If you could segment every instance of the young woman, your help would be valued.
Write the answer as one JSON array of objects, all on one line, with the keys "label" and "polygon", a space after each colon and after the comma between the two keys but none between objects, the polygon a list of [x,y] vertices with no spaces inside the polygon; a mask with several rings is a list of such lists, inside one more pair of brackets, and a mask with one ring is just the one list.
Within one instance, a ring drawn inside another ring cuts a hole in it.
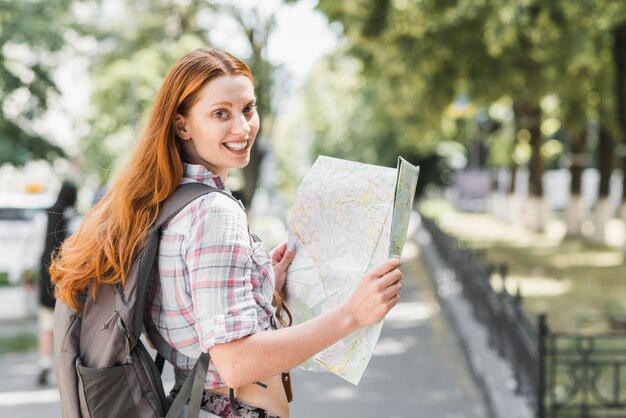
[{"label": "young woman", "polygon": [[52,368],[53,342],[53,324],[55,301],[53,294],[54,290],[50,282],[49,267],[52,254],[72,232],[71,227],[72,221],[76,216],[75,205],[77,198],[77,189],[73,182],[64,181],[58,194],[56,202],[44,212],[47,219],[43,250],[40,261],[38,322],[39,334],[38,344],[39,348],[39,371],[36,382],[40,385],[48,385],[48,376]]},{"label": "young woman", "polygon": [[[228,388],[235,388],[237,407],[243,416],[289,417],[288,403],[281,381],[281,373],[292,368],[357,329],[380,321],[398,301],[401,284],[400,261],[396,258],[387,260],[368,272],[348,301],[333,310],[302,324],[270,331],[271,318],[275,313],[273,294],[281,291],[286,279],[286,270],[294,256],[283,243],[270,254],[249,230],[244,210],[232,199],[220,193],[211,193],[192,202],[162,228],[158,257],[158,273],[147,316],[146,329],[161,354],[174,365],[177,385],[172,392],[172,397],[202,351],[209,351],[211,358],[202,409],[223,417],[231,415]],[[148,124],[133,156],[106,196],[84,219],[79,233],[67,240],[51,269],[58,297],[76,307],[75,296],[86,288],[92,279],[104,285],[122,283],[131,265],[133,253],[142,246],[144,235],[157,215],[159,206],[181,183],[202,182],[226,191],[224,184],[230,169],[246,167],[260,124],[255,105],[253,77],[245,63],[218,49],[200,49],[185,55],[168,72],[157,96]]]}]

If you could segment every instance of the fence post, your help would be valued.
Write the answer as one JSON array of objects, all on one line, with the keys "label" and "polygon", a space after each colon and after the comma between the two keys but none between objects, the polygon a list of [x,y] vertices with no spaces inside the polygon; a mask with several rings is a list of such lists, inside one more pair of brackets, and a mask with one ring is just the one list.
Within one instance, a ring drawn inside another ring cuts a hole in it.
[{"label": "fence post", "polygon": [[545,418],[545,398],[546,378],[545,373],[546,351],[546,342],[548,331],[547,327],[546,314],[540,314],[538,318],[538,367],[537,398],[537,418]]}]

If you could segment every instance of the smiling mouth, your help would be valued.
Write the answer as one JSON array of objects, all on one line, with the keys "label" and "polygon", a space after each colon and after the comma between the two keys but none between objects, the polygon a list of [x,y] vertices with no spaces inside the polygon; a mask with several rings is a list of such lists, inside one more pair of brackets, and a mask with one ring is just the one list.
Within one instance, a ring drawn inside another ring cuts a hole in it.
[{"label": "smiling mouth", "polygon": [[228,149],[232,151],[241,151],[247,148],[249,144],[249,141],[246,141],[242,142],[238,142],[224,143],[223,145]]}]

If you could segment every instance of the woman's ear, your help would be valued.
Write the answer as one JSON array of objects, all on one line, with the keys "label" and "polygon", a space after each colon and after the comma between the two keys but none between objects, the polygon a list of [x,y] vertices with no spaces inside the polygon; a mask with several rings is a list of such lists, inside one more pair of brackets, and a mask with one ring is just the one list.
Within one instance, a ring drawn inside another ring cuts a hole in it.
[{"label": "woman's ear", "polygon": [[187,140],[191,138],[191,137],[188,131],[187,131],[185,118],[180,114],[177,114],[175,118],[174,125],[175,133],[179,138],[183,140]]}]

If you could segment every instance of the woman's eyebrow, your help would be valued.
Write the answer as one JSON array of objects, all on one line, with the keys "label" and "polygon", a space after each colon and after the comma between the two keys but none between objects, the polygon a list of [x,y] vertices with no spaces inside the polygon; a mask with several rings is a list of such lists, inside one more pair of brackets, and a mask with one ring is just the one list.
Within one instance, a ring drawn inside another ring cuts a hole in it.
[{"label": "woman's eyebrow", "polygon": [[[220,106],[233,107],[232,103],[231,102],[223,101],[221,102],[212,103],[210,106],[212,107],[215,106]],[[247,103],[256,102],[257,100],[256,96],[244,101]]]},{"label": "woman's eyebrow", "polygon": [[219,102],[211,104],[211,106],[223,106],[232,107],[232,103],[228,102]]}]

